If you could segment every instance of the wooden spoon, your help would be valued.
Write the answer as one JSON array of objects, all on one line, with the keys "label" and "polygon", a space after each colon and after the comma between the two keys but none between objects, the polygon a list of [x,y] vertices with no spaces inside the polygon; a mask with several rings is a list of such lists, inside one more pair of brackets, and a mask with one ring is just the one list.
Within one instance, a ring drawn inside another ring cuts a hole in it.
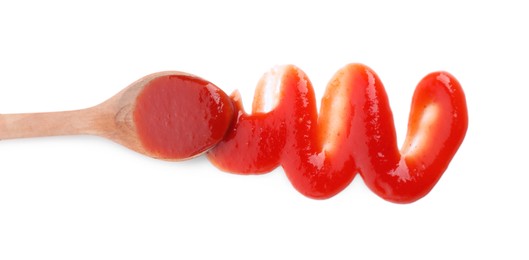
[{"label": "wooden spoon", "polygon": [[100,136],[114,141],[142,154],[156,158],[168,160],[184,160],[200,155],[215,145],[222,139],[230,124],[233,117],[233,107],[230,98],[221,90],[213,84],[194,75],[175,71],[167,71],[148,75],[136,81],[106,101],[96,106],[79,110],[56,112],[16,114],[0,114],[0,140],[7,139],[48,136],[89,134]]}]

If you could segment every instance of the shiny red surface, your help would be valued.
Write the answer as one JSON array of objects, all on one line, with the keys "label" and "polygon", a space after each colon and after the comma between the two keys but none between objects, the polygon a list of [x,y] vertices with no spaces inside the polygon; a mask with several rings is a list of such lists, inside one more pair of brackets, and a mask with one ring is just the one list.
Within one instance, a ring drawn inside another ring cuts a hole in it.
[{"label": "shiny red surface", "polygon": [[209,82],[194,76],[186,75],[166,75],[154,79],[148,83],[137,97],[133,115],[137,132],[143,147],[157,158],[173,160],[186,159],[200,154],[219,142],[224,136],[232,120],[233,110],[232,102],[224,92]]},{"label": "shiny red surface", "polygon": [[318,116],[313,88],[307,76],[299,69],[293,66],[281,68],[279,77],[280,89],[276,97],[277,105],[269,111],[261,111],[267,102],[264,93],[268,82],[266,77],[261,81],[254,100],[253,114],[246,113],[237,94],[232,96],[235,102],[235,121],[222,141],[208,152],[208,157],[213,164],[226,171],[244,174],[265,173],[281,165],[292,184],[300,193],[312,198],[323,199],[331,197],[345,188],[358,172],[371,190],[386,200],[399,203],[413,202],[427,194],[439,180],[464,138],[468,124],[466,101],[460,85],[453,76],[445,72],[431,73],[420,81],[414,93],[408,127],[408,132],[404,146],[398,150],[393,118],[385,90],[378,76],[369,68],[360,64],[351,64],[338,71],[331,80],[322,101],[321,110]]}]

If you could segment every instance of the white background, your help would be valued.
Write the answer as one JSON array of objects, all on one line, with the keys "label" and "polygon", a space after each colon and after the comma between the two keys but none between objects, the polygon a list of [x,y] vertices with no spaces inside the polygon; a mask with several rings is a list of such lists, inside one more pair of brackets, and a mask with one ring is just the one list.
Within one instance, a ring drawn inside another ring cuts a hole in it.
[{"label": "white background", "polygon": [[165,162],[145,157],[104,139],[88,136],[59,137],[0,141],[0,259],[278,259],[449,259],[458,258],[527,259],[529,255],[528,173],[527,102],[529,46],[528,7],[508,1],[445,1],[434,2],[321,1],[321,5],[304,2],[268,1],[256,2],[146,1],[142,4],[99,2],[15,1],[0,4],[0,113],[12,113],[77,109],[97,104],[146,74],[164,70],[180,70],[198,75],[211,81],[227,92],[239,89],[248,109],[257,80],[273,65],[292,63],[303,69],[310,77],[320,99],[327,82],[337,69],[351,62],[365,63],[376,71],[386,87],[394,114],[400,143],[404,138],[412,93],[418,81],[430,71],[445,70],[456,76],[466,92],[470,120],[466,139],[439,183],[426,198],[408,205],[397,205],[382,200],[368,190],[359,177],[344,191],[329,200],[318,201],[305,198],[293,189],[280,168],[263,176],[239,176],[218,171],[203,157],[180,163]]}]

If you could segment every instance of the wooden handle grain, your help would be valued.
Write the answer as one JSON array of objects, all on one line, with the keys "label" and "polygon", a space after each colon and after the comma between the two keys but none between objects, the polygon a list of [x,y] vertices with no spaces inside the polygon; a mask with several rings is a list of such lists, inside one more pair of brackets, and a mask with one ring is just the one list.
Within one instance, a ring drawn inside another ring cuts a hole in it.
[{"label": "wooden handle grain", "polygon": [[0,140],[8,139],[34,137],[66,135],[88,134],[101,135],[104,130],[101,126],[107,121],[108,116],[96,107],[70,111],[37,113],[11,114],[0,114]]}]

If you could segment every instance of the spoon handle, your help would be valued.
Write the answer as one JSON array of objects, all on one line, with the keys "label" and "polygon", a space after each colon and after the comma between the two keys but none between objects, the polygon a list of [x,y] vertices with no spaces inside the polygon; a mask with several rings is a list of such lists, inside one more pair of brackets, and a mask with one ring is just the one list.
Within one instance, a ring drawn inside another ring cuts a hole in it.
[{"label": "spoon handle", "polygon": [[100,135],[104,132],[103,126],[108,122],[108,117],[105,112],[97,107],[88,108],[78,110],[55,112],[35,113],[9,114],[0,114],[0,140],[7,139],[50,136],[87,134]]}]

